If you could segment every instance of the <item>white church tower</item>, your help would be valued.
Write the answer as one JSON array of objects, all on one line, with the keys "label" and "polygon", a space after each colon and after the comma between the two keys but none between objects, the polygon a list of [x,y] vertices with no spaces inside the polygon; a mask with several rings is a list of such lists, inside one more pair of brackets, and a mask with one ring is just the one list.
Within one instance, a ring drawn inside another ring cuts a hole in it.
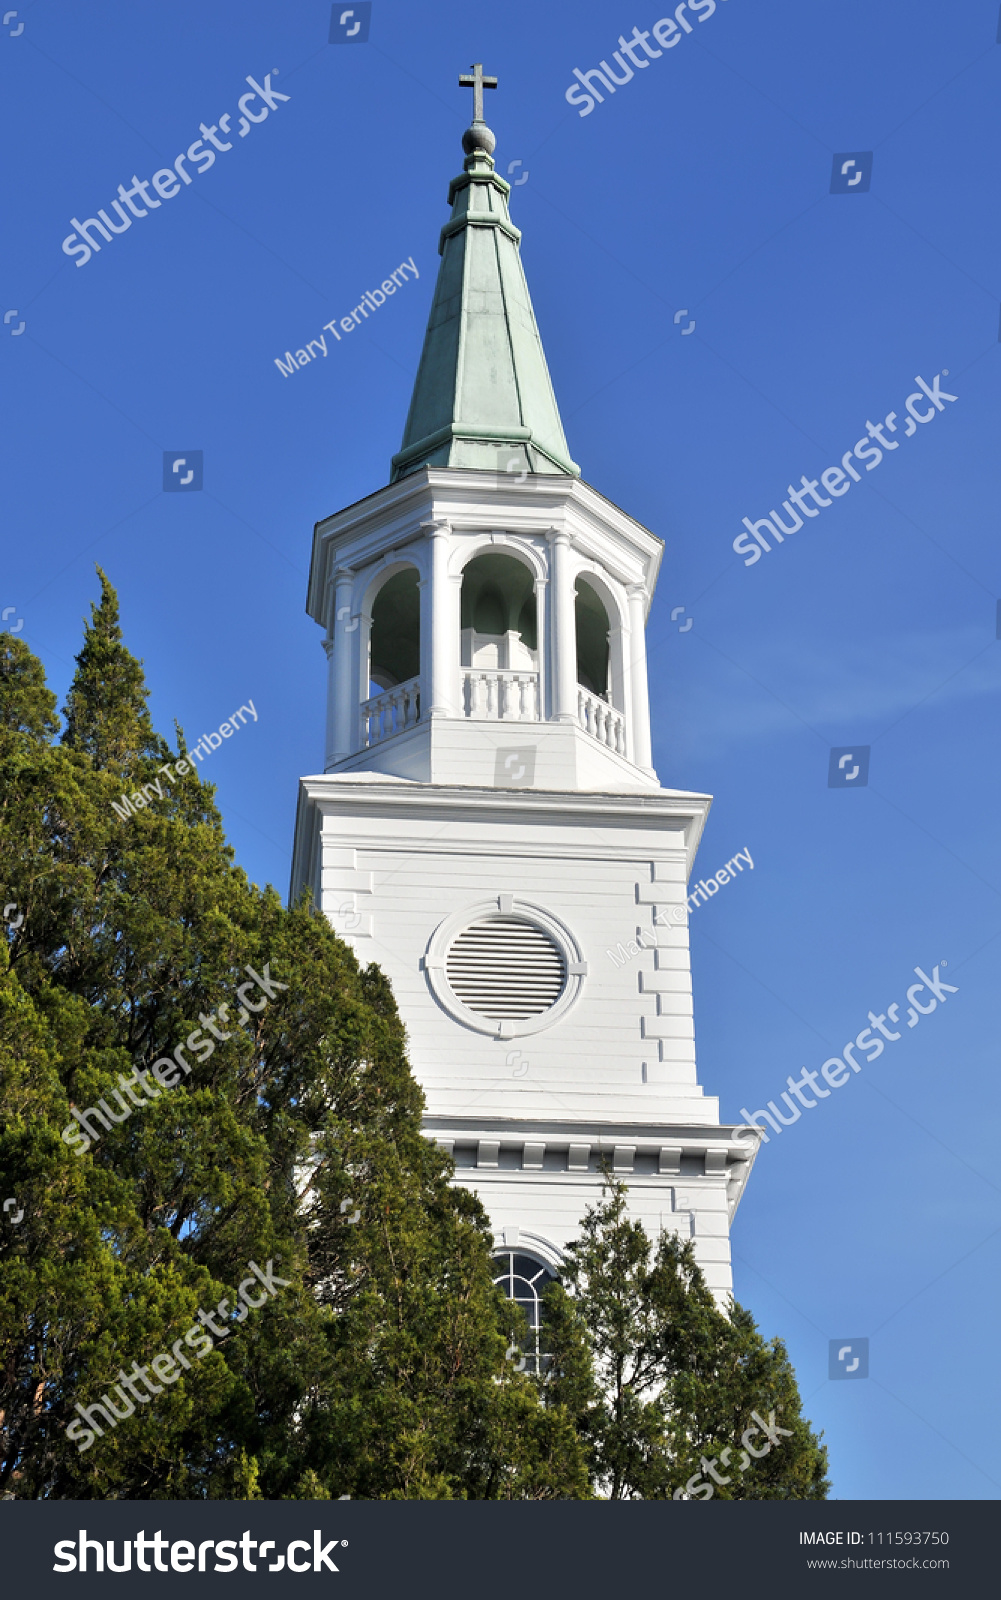
[{"label": "white church tower", "polygon": [[316,524],[307,611],[324,628],[329,670],[325,771],[300,782],[292,892],[306,888],[363,964],[374,961],[388,974],[409,1038],[409,1060],[426,1096],[425,1132],[454,1155],[457,1181],[478,1192],[491,1220],[507,1289],[529,1305],[600,1192],[603,1160],[628,1184],[630,1209],[655,1237],[662,1226],[691,1239],[706,1279],[722,1304],[731,1288],[729,1227],[757,1146],[746,1128],[720,1125],[717,1100],[704,1096],[696,1071],[686,891],[710,798],[662,787],[652,765],[644,627],[663,551],[662,541],[584,482],[570,459],[508,210],[509,184],[494,172],[494,136],[482,120],[482,88],[495,85],[474,69],[475,119],[463,138],[464,172],[450,183],[451,218],[441,230],[439,274],[407,425],[388,486]]}]

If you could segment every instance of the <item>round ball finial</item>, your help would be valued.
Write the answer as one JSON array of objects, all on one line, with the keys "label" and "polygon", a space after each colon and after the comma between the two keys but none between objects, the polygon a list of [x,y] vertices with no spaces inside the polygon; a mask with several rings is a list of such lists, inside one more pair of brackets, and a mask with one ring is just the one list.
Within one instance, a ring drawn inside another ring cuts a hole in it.
[{"label": "round ball finial", "polygon": [[495,135],[483,121],[474,121],[462,136],[462,146],[467,157],[479,152],[492,156],[496,143]]}]

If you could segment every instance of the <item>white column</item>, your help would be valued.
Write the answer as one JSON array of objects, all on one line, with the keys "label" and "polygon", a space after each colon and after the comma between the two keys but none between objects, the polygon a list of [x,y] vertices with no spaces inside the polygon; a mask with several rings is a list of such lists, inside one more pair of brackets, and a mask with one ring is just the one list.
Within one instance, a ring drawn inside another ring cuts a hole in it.
[{"label": "white column", "polygon": [[621,616],[617,611],[608,633],[609,649],[609,695],[612,706],[624,713],[627,731],[630,722],[629,685],[630,678],[627,662],[628,641],[630,636],[630,628],[622,625]]},{"label": "white column", "polygon": [[325,637],[322,642],[327,660],[327,688],[324,751],[324,770],[329,769],[335,762],[335,743],[334,720],[335,694],[334,659],[333,655],[334,643],[333,638]]},{"label": "white column", "polygon": [[421,688],[421,718],[426,718],[430,700],[429,696],[432,670],[431,645],[432,633],[432,589],[431,580],[427,575],[419,576],[418,584],[420,623],[419,660],[419,673]]},{"label": "white column", "polygon": [[430,549],[430,634],[429,649],[423,657],[430,662],[430,681],[426,690],[429,717],[451,717],[457,714],[452,695],[452,680],[455,675],[458,645],[454,625],[454,586],[449,582],[448,561],[451,545],[451,528],[447,522],[427,524]]},{"label": "white column", "polygon": [[629,610],[629,665],[630,711],[627,745],[627,755],[634,765],[652,773],[652,757],[645,635],[645,618],[646,590],[642,585],[632,585],[627,590]]},{"label": "white column", "polygon": [[459,717],[464,716],[464,697],[461,668],[461,638],[460,634],[462,573],[449,575],[447,582],[447,624],[449,643],[445,696],[446,701],[452,708],[451,715]]},{"label": "white column", "polygon": [[540,721],[546,721],[550,714],[551,696],[550,696],[547,646],[548,642],[548,633],[546,607],[548,582],[546,578],[537,578],[534,583],[534,589],[536,604],[536,654],[538,666],[538,716]]},{"label": "white column", "polygon": [[338,568],[334,574],[334,612],[332,620],[332,645],[328,652],[328,741],[327,766],[341,760],[356,749],[358,740],[357,707],[353,703],[352,643],[357,640],[358,622],[351,619],[351,596],[354,574],[349,568]]},{"label": "white column", "polygon": [[551,587],[553,631],[551,650],[552,666],[553,720],[577,722],[577,681],[574,586],[570,570],[570,535],[563,529],[551,532],[552,583]]}]

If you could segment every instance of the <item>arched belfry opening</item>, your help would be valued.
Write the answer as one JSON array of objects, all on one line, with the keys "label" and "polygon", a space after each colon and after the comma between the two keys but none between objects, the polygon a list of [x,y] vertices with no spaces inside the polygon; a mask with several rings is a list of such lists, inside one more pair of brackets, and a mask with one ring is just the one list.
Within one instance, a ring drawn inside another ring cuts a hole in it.
[{"label": "arched belfry opening", "polygon": [[595,590],[582,578],[577,584],[575,595],[575,627],[578,683],[590,693],[610,701],[610,623],[605,607]]},{"label": "arched belfry opening", "polygon": [[420,675],[420,602],[417,571],[413,568],[407,568],[391,576],[378,592],[373,603],[370,642],[370,694],[374,695],[405,683]]},{"label": "arched belfry opening", "polygon": [[473,558],[464,569],[461,594],[461,662],[465,716],[490,719],[537,720],[539,715],[539,674],[538,623],[533,572],[521,561],[508,554],[491,551]]},{"label": "arched belfry opening", "polygon": [[380,588],[373,601],[369,639],[368,694],[362,709],[362,745],[370,746],[414,726],[420,718],[420,610],[419,575],[415,568],[406,568],[392,575]]}]

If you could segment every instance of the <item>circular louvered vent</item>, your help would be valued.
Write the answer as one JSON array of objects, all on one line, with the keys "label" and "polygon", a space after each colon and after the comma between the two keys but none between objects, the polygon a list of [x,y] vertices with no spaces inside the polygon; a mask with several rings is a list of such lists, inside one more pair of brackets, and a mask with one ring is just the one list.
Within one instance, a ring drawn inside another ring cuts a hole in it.
[{"label": "circular louvered vent", "polygon": [[561,998],[566,982],[566,967],[563,953],[553,939],[539,926],[515,917],[483,918],[466,927],[452,942],[446,958],[446,977],[455,996],[472,1012],[490,1019],[519,1021],[546,1013]]},{"label": "circular louvered vent", "polygon": [[500,1040],[532,1035],[562,1022],[579,997],[588,967],[578,941],[568,926],[544,907],[509,893],[500,893],[457,910],[439,923],[429,940],[421,964],[433,995],[443,1010],[464,1027]]}]

